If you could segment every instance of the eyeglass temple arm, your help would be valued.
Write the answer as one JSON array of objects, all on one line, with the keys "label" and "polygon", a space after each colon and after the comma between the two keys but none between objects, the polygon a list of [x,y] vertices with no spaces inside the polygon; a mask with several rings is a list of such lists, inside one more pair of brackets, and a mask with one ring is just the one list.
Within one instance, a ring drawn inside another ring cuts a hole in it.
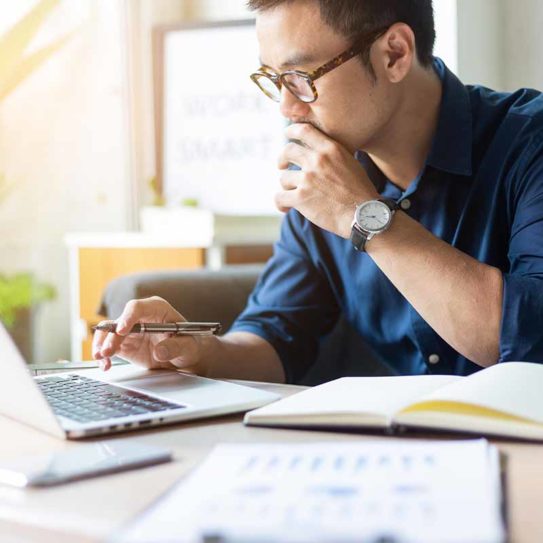
[{"label": "eyeglass temple arm", "polygon": [[364,51],[367,46],[371,44],[385,33],[389,27],[384,27],[360,39],[349,49],[340,54],[314,71],[308,74],[313,81],[321,77],[330,71],[337,67]]}]

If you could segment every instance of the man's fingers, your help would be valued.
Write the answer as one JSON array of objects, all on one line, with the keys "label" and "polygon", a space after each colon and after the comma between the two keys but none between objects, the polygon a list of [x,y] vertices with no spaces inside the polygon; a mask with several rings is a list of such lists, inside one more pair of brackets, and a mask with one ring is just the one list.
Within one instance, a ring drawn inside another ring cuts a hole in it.
[{"label": "man's fingers", "polygon": [[104,371],[108,371],[111,367],[111,362],[110,358],[103,355],[102,350],[103,343],[109,334],[107,332],[96,330],[93,337],[92,350],[92,355],[94,359],[99,361],[99,367]]},{"label": "man's fingers", "polygon": [[290,190],[296,189],[300,181],[301,176],[302,172],[294,170],[284,170],[280,176],[280,183],[282,187],[285,191]]},{"label": "man's fingers", "polygon": [[101,354],[101,350],[103,342],[107,336],[107,332],[96,330],[93,335],[92,348],[92,355],[94,359],[99,360],[103,358]]},{"label": "man's fingers", "polygon": [[307,161],[307,156],[308,150],[298,144],[293,142],[289,142],[284,148],[279,158],[278,163],[278,168],[282,170],[286,170],[289,166],[289,165],[293,164],[303,169],[304,165]]},{"label": "man's fingers", "polygon": [[295,207],[296,199],[294,195],[295,190],[288,190],[286,191],[282,191],[278,192],[275,196],[275,204],[279,211],[284,213],[288,212],[291,208]]},{"label": "man's fingers", "polygon": [[100,359],[112,356],[118,352],[124,340],[128,336],[134,325],[140,322],[175,322],[184,320],[182,316],[177,312],[164,300],[158,297],[151,297],[143,299],[129,301],[126,305],[122,313],[116,321],[116,333],[109,333],[102,331],[96,331],[93,341],[93,355],[95,359]]},{"label": "man's fingers", "polygon": [[134,300],[130,300],[125,306],[124,310],[117,320],[117,335],[127,335],[135,324],[142,322],[176,322],[185,320],[166,300],[156,296],[147,298]]},{"label": "man's fingers", "polygon": [[122,343],[126,336],[122,336],[115,333],[108,333],[105,339],[103,340],[100,351],[101,358],[110,357],[117,353],[120,348]]},{"label": "man's fingers", "polygon": [[320,150],[324,146],[333,142],[333,140],[311,124],[307,123],[295,123],[288,126],[286,130],[286,137],[290,140],[296,140],[302,145],[310,149]]},{"label": "man's fingers", "polygon": [[166,339],[157,344],[154,348],[154,358],[159,362],[171,362],[174,366],[182,368],[195,365],[198,348],[195,338],[188,336],[174,336]]},{"label": "man's fingers", "polygon": [[127,335],[135,324],[139,322],[143,322],[156,316],[156,305],[159,299],[155,297],[128,301],[123,311],[117,320],[117,326],[116,333],[119,335]]},{"label": "man's fingers", "polygon": [[122,343],[128,334],[132,326],[129,326],[127,330],[125,330],[123,336],[119,332],[119,321],[101,321],[107,323],[111,322],[116,323],[116,332],[109,332],[98,330],[95,331],[93,339],[92,354],[94,359],[99,360],[105,359],[114,355],[120,348]]}]

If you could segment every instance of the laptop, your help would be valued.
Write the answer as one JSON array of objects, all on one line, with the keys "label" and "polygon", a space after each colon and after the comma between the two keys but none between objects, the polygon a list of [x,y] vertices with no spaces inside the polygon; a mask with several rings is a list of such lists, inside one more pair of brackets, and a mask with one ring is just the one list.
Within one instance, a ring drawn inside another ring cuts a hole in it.
[{"label": "laptop", "polygon": [[116,367],[106,373],[96,369],[34,377],[30,373],[26,363],[4,326],[0,322],[0,351],[2,359],[0,378],[0,414],[31,426],[63,439],[75,439],[139,429],[208,417],[246,411],[279,399],[279,395],[263,390],[243,385],[200,377],[178,371],[140,369],[131,365]]}]

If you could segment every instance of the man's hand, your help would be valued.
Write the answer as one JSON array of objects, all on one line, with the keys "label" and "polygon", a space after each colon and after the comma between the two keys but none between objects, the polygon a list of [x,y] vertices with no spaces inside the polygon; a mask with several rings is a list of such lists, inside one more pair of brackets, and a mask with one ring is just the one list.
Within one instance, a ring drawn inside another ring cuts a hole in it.
[{"label": "man's hand", "polygon": [[[364,201],[378,198],[379,194],[369,179],[364,169],[351,153],[341,145],[324,134],[312,125],[307,123],[291,124],[286,131],[287,136],[292,141],[287,144],[279,159],[279,168],[283,171],[280,179],[282,190],[276,196],[276,204],[279,210],[284,212],[294,208],[316,225],[345,238],[350,238],[352,220],[357,205]],[[290,163],[300,167],[299,171],[287,169]]]},{"label": "man's hand", "polygon": [[177,368],[204,375],[206,371],[202,363],[202,345],[206,338],[193,336],[176,336],[168,334],[144,333],[128,334],[132,327],[139,322],[158,323],[186,321],[187,320],[167,302],[158,296],[140,300],[132,300],[126,304],[122,314],[117,320],[117,333],[110,333],[97,330],[94,335],[92,352],[95,359],[100,360],[102,369],[107,370],[111,367],[111,357],[117,355],[135,364],[151,369],[168,369]]}]

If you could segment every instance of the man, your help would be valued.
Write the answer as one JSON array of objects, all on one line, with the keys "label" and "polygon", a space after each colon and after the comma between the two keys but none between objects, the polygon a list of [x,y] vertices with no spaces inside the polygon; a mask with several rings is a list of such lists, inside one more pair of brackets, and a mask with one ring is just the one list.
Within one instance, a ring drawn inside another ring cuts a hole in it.
[{"label": "man", "polygon": [[130,301],[118,321],[118,334],[96,333],[93,354],[107,370],[113,353],[151,368],[176,366],[209,376],[296,382],[315,361],[319,338],[331,329],[341,312],[398,374],[446,373],[465,374],[507,360],[543,361],[543,98],[535,90],[503,95],[481,87],[465,87],[432,53],[435,34],[431,0],[249,0],[249,6],[257,11],[257,31],[262,66],[252,77],[268,97],[280,101],[280,112],[291,122],[286,131],[289,142],[279,159],[280,189],[276,197],[277,207],[286,213],[279,242],[245,309],[229,333],[222,337],[166,337],[125,335],[135,322],[183,321],[183,317],[161,298]]}]

